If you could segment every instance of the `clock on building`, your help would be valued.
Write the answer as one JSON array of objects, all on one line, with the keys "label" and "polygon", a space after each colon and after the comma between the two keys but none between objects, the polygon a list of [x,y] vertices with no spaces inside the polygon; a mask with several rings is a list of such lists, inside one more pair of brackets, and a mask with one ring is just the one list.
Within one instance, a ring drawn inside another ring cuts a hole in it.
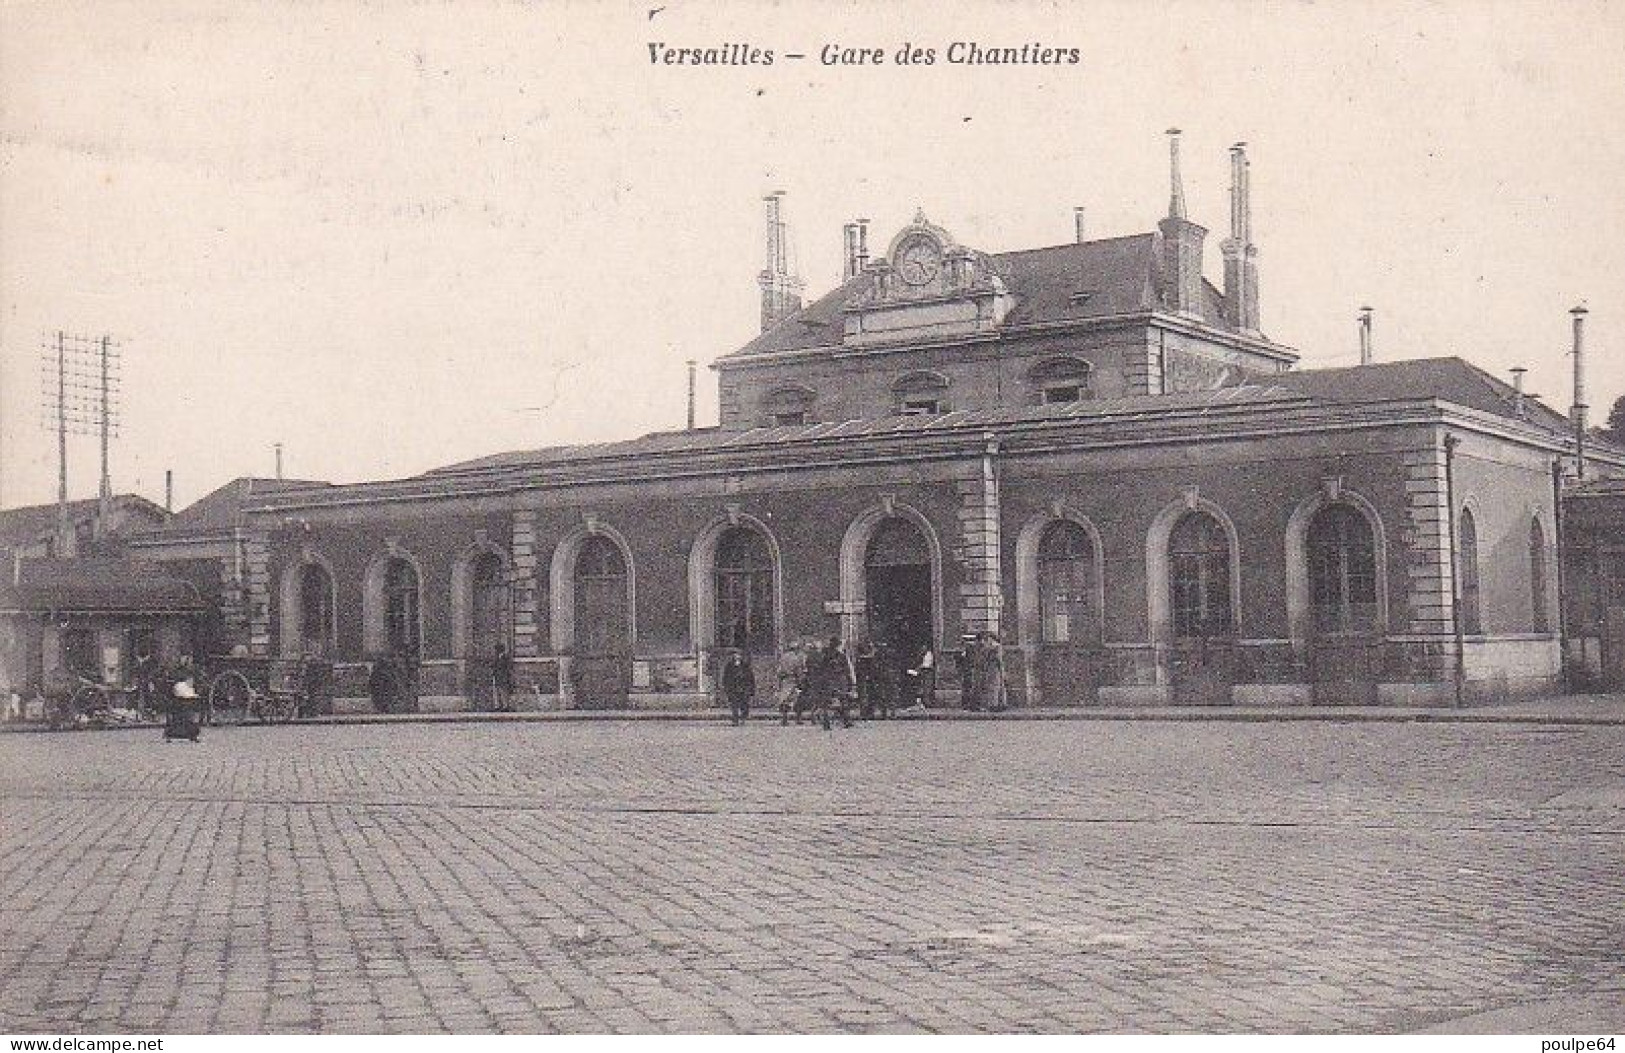
[{"label": "clock on building", "polygon": [[909,239],[900,246],[896,255],[896,269],[902,280],[911,285],[919,286],[930,282],[939,272],[941,264],[941,249],[934,239],[922,234]]}]

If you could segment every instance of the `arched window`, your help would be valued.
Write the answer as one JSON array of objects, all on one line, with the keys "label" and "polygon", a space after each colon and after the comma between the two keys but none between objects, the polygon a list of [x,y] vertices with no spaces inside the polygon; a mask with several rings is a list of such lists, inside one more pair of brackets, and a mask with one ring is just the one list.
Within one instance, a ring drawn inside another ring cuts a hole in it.
[{"label": "arched window", "polygon": [[576,558],[574,587],[575,595],[575,645],[579,652],[590,654],[618,654],[630,648],[629,623],[628,570],[619,546],[606,536],[594,535],[583,541]]},{"label": "arched window", "polygon": [[1231,591],[1231,563],[1233,556],[1224,527],[1214,516],[1205,512],[1186,512],[1175,525],[1169,538],[1169,564],[1174,634],[1183,638],[1229,635],[1234,631]]},{"label": "arched window", "polygon": [[494,655],[497,643],[507,643],[509,619],[509,590],[502,559],[496,553],[487,551],[479,554],[472,564],[468,652],[469,656],[490,657]]},{"label": "arched window", "polygon": [[1535,518],[1531,520],[1529,543],[1530,579],[1532,614],[1532,632],[1545,633],[1550,631],[1547,597],[1547,560],[1544,532],[1539,519]]},{"label": "arched window", "polygon": [[1475,519],[1470,509],[1463,508],[1460,513],[1458,555],[1458,572],[1460,576],[1460,601],[1462,605],[1461,617],[1463,632],[1474,635],[1482,634],[1478,545]]},{"label": "arched window", "polygon": [[1042,404],[1051,404],[1075,402],[1093,397],[1091,385],[1091,368],[1088,362],[1072,357],[1063,357],[1045,360],[1034,367],[1029,374],[1035,401]]},{"label": "arched window", "polygon": [[332,648],[332,632],[334,624],[333,591],[332,579],[325,567],[318,563],[304,563],[299,569],[297,601],[299,605],[298,620],[299,636],[298,643],[300,654],[322,657],[328,656]]},{"label": "arched window", "polygon": [[812,423],[812,408],[815,398],[814,391],[801,387],[785,387],[771,392],[763,399],[763,426],[787,426]]},{"label": "arched window", "polygon": [[1094,547],[1090,536],[1081,526],[1068,520],[1058,520],[1046,528],[1040,540],[1037,561],[1042,641],[1047,644],[1084,643],[1099,637],[1098,612],[1093,610],[1096,591]]},{"label": "arched window", "polygon": [[947,397],[949,380],[939,373],[921,371],[904,375],[895,382],[893,388],[896,413],[904,415],[934,415],[948,412],[950,408]]},{"label": "arched window", "polygon": [[715,565],[715,640],[719,646],[739,648],[753,654],[770,654],[775,646],[773,560],[765,538],[754,528],[740,526],[728,528],[718,541]]},{"label": "arched window", "polygon": [[418,575],[412,564],[406,559],[396,557],[390,559],[385,569],[384,583],[385,638],[389,652],[397,654],[417,655],[421,646],[419,618],[420,601]]},{"label": "arched window", "polygon": [[1334,503],[1322,508],[1310,523],[1307,536],[1311,604],[1314,628],[1319,632],[1333,633],[1369,630],[1377,624],[1377,587],[1374,537],[1370,524],[1359,510],[1346,503]]}]

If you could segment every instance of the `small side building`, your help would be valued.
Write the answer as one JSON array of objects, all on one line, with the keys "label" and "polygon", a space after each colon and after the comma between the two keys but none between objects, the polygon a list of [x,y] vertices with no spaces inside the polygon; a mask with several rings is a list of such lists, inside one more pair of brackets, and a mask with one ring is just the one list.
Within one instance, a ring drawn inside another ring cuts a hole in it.
[{"label": "small side building", "polygon": [[26,695],[45,685],[48,674],[60,669],[109,684],[127,684],[135,655],[149,653],[166,665],[196,650],[196,630],[206,607],[196,588],[151,564],[120,557],[86,557],[68,560],[14,560],[0,584],[0,691],[15,690]]},{"label": "small side building", "polygon": [[1564,526],[1565,627],[1568,646],[1567,662],[1572,685],[1581,690],[1625,691],[1625,477],[1599,479],[1573,487],[1564,495]]}]

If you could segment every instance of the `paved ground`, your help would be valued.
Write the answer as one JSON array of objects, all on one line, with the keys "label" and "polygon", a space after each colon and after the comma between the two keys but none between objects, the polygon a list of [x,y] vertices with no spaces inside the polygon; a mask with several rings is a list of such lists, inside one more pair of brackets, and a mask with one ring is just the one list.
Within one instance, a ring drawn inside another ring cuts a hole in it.
[{"label": "paved ground", "polygon": [[1607,725],[1092,722],[876,724],[845,732],[689,723],[491,723],[214,729],[200,746],[162,744],[148,731],[0,736],[0,1031],[1160,1031],[1621,1030],[1625,1014],[1625,727]]}]

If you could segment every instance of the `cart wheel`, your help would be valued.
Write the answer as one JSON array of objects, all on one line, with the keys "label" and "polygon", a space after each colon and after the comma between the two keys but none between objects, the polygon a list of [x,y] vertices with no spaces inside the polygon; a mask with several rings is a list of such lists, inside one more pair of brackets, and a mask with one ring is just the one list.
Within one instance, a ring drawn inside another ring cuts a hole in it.
[{"label": "cart wheel", "polygon": [[77,725],[82,721],[86,721],[90,714],[97,712],[101,709],[100,700],[100,693],[97,688],[87,684],[81,686],[76,690],[71,699],[68,712],[70,721]]},{"label": "cart wheel", "polygon": [[278,695],[272,702],[271,721],[278,723],[290,723],[298,716],[299,698],[295,695]]},{"label": "cart wheel", "polygon": [[59,696],[46,702],[46,717],[48,727],[54,731],[68,730],[73,728],[75,724],[74,716],[77,711],[78,692],[65,701]]},{"label": "cart wheel", "polygon": [[207,724],[241,723],[254,713],[255,707],[255,693],[248,679],[240,671],[228,670],[217,675],[211,680],[207,696],[207,706],[201,722]]},{"label": "cart wheel", "polygon": [[255,720],[261,723],[286,723],[289,718],[286,714],[286,698],[278,694],[261,694],[256,691],[254,699],[253,716]]}]

